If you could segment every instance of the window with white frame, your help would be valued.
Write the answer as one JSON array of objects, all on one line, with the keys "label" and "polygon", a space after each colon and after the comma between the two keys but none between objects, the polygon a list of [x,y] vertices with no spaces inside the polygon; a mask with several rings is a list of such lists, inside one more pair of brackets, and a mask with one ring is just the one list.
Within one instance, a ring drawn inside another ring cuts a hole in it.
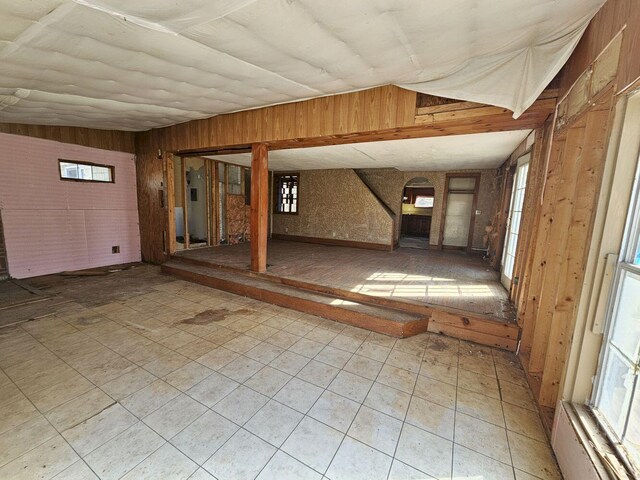
[{"label": "window with white frame", "polygon": [[112,166],[66,160],[59,159],[60,178],[63,180],[67,180],[91,182],[105,182],[110,183],[114,182],[114,167]]},{"label": "window with white frame", "polygon": [[503,271],[503,283],[510,283],[512,279],[516,253],[517,248],[527,182],[530,155],[526,154],[518,160],[516,172],[514,178],[506,235],[502,259]]},{"label": "window with white frame", "polygon": [[604,343],[592,402],[596,417],[613,442],[624,452],[633,469],[640,471],[640,389],[638,378],[640,371],[640,199],[638,193],[638,182],[636,174],[635,194],[629,210],[625,234],[610,294]]}]

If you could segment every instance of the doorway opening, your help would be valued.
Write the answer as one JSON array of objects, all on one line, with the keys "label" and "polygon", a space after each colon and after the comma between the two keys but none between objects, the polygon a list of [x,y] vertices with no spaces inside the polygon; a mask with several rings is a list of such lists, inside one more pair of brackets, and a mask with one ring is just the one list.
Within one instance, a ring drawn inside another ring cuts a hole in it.
[{"label": "doorway opening", "polygon": [[479,174],[447,174],[443,209],[444,219],[442,223],[441,242],[443,248],[463,249],[468,251],[472,250],[475,217],[479,184]]},{"label": "doorway opening", "polygon": [[427,178],[421,177],[415,177],[405,184],[402,201],[402,213],[400,237],[399,243],[400,247],[428,249],[435,194],[435,190],[433,185]]}]

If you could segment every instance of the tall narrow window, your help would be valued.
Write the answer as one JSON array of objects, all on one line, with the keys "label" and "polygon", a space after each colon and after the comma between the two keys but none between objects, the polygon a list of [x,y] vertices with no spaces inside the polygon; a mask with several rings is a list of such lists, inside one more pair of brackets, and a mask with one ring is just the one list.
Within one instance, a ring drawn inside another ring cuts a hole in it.
[{"label": "tall narrow window", "polygon": [[638,378],[640,371],[640,202],[638,186],[636,186],[635,201],[629,211],[626,231],[609,299],[609,311],[607,317],[607,328],[594,399],[594,408],[596,416],[614,442],[624,450],[636,470],[640,467],[640,388]]},{"label": "tall narrow window", "polygon": [[502,282],[505,288],[509,289],[512,280],[522,215],[529,165],[530,154],[526,154],[518,160],[511,197],[509,214],[502,260],[503,269],[502,274]]},{"label": "tall narrow window", "polygon": [[274,180],[275,190],[275,212],[282,214],[298,214],[298,174],[275,174]]}]

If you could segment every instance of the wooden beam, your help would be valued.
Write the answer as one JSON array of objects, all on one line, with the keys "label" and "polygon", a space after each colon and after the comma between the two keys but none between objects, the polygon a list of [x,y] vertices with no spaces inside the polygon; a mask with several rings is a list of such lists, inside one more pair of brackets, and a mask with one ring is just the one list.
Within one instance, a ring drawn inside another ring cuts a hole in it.
[{"label": "wooden beam", "polygon": [[250,234],[251,270],[255,272],[262,273],[266,271],[267,265],[267,240],[268,218],[268,148],[266,144],[262,143],[252,145],[251,184]]}]

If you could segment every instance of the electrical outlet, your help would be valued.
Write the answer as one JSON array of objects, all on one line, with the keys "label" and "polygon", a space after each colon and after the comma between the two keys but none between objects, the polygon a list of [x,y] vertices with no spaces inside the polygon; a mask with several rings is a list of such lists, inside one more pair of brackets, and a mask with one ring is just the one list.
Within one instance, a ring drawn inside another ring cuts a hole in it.
[{"label": "electrical outlet", "polygon": [[482,210],[479,210],[479,209],[475,211],[476,216],[477,215],[481,215],[482,214]]}]

